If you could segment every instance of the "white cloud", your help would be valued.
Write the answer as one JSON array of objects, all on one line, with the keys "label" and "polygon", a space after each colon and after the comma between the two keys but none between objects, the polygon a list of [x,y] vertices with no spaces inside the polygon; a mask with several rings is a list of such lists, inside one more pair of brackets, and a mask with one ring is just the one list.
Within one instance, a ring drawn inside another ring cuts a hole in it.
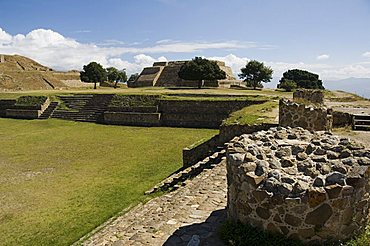
[{"label": "white cloud", "polygon": [[238,73],[240,73],[240,69],[246,65],[249,60],[248,58],[237,57],[237,56],[233,54],[230,54],[223,57],[208,57],[207,59],[215,60],[224,61],[227,66],[231,67],[232,70],[235,76],[237,77]]},{"label": "white cloud", "polygon": [[330,56],[326,54],[324,54],[317,56],[316,59],[319,60],[326,60],[330,58]]},{"label": "white cloud", "polygon": [[[293,63],[277,61],[263,61],[265,65],[270,66],[274,70],[273,79],[271,83],[267,83],[265,87],[275,88],[283,73],[288,70],[294,69],[298,69],[307,70],[317,74],[319,74],[320,78],[325,82],[325,80],[336,80],[343,79],[351,77],[364,78],[370,78],[370,62],[363,62],[354,64],[338,65],[333,65],[318,63],[309,63],[299,62]],[[225,62],[225,64],[231,67],[235,76],[240,72],[240,68],[244,66],[250,60],[247,58],[240,57],[231,54],[221,57],[208,57],[208,59],[220,60]]]},{"label": "white cloud", "polygon": [[1,28],[0,29],[0,45],[6,43],[10,42],[12,40],[12,36],[7,33]]},{"label": "white cloud", "polygon": [[[366,57],[370,58],[370,51],[368,52],[363,53],[363,56]],[[1,33],[0,35],[1,37]],[[0,30],[1,30],[1,29],[0,28]],[[1,39],[1,38],[0,37],[0,39]]]},{"label": "white cloud", "polygon": [[[259,48],[258,44],[251,42],[225,41],[223,42],[185,42],[169,40],[162,40],[155,43],[151,46],[141,47],[130,45],[118,40],[108,40],[102,44],[81,43],[73,39],[64,36],[52,30],[38,29],[32,31],[25,35],[19,34],[12,36],[0,28],[0,53],[9,54],[17,54],[29,57],[43,64],[53,68],[62,70],[81,69],[83,65],[93,61],[99,62],[104,66],[115,64],[121,68],[126,67],[128,72],[139,72],[143,66],[148,66],[155,61],[167,59],[163,57],[154,58],[146,54],[169,53],[194,53],[209,49],[228,49],[251,48]],[[131,58],[131,63],[126,59]]]}]

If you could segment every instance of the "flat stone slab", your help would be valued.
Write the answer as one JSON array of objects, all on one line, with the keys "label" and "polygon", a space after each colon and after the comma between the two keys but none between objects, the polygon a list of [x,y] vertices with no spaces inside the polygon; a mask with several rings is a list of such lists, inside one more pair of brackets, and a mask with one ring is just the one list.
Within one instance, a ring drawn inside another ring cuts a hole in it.
[{"label": "flat stone slab", "polygon": [[187,246],[190,240],[200,239],[200,245],[224,245],[218,237],[217,232],[220,225],[226,218],[226,196],[227,192],[226,175],[226,163],[223,161],[212,169],[207,169],[193,179],[186,181],[186,185],[172,192],[153,199],[145,204],[141,204],[135,207],[125,214],[117,218],[102,229],[83,242],[83,245],[95,246],[104,245],[180,245]]}]

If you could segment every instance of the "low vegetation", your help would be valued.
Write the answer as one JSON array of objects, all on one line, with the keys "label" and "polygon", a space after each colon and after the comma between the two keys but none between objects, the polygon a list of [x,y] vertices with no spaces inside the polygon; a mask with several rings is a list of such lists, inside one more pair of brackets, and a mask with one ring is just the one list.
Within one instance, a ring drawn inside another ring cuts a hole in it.
[{"label": "low vegetation", "polygon": [[37,107],[43,105],[47,99],[47,97],[45,96],[20,96],[16,101],[16,105],[21,106],[35,106]]},{"label": "low vegetation", "polygon": [[112,126],[57,120],[38,120],[26,121],[0,118],[0,128],[7,131],[0,131],[0,204],[0,245],[69,245],[114,215],[127,208],[147,199],[143,193],[181,167],[181,149],[201,139],[209,138],[218,132],[208,129],[160,128],[152,128]]},{"label": "low vegetation", "polygon": [[274,99],[276,100],[271,100],[261,104],[255,104],[232,113],[225,121],[224,119],[223,125],[229,125],[238,124],[242,125],[246,124],[250,125],[264,123],[276,123],[276,114],[272,111],[277,110],[278,106],[278,100]]},{"label": "low vegetation", "polygon": [[127,107],[146,106],[157,106],[160,99],[160,96],[156,95],[115,95],[112,99],[110,103],[110,106],[117,107]]}]

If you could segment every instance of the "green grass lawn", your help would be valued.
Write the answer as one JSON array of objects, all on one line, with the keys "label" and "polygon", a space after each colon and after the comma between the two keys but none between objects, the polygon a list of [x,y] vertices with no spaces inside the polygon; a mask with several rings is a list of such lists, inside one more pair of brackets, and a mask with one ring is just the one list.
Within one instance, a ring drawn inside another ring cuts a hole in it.
[{"label": "green grass lawn", "polygon": [[57,120],[17,120],[0,118],[0,245],[69,245],[120,211],[147,199],[143,193],[176,170],[181,167],[181,149],[201,139],[215,135],[218,130],[173,128],[154,128],[112,126]]}]

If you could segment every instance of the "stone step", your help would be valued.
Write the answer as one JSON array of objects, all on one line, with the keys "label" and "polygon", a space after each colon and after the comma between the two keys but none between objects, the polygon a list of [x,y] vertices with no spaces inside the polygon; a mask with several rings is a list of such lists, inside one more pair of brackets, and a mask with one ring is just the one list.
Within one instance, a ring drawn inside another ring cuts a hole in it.
[{"label": "stone step", "polygon": [[56,108],[58,106],[59,102],[51,102],[50,104],[43,112],[40,116],[39,119],[46,119],[50,118],[50,117]]},{"label": "stone step", "polygon": [[370,129],[370,115],[353,115],[353,130],[362,130],[369,131]]},{"label": "stone step", "polygon": [[370,125],[354,125],[353,128],[353,130],[357,130],[370,131]]}]

